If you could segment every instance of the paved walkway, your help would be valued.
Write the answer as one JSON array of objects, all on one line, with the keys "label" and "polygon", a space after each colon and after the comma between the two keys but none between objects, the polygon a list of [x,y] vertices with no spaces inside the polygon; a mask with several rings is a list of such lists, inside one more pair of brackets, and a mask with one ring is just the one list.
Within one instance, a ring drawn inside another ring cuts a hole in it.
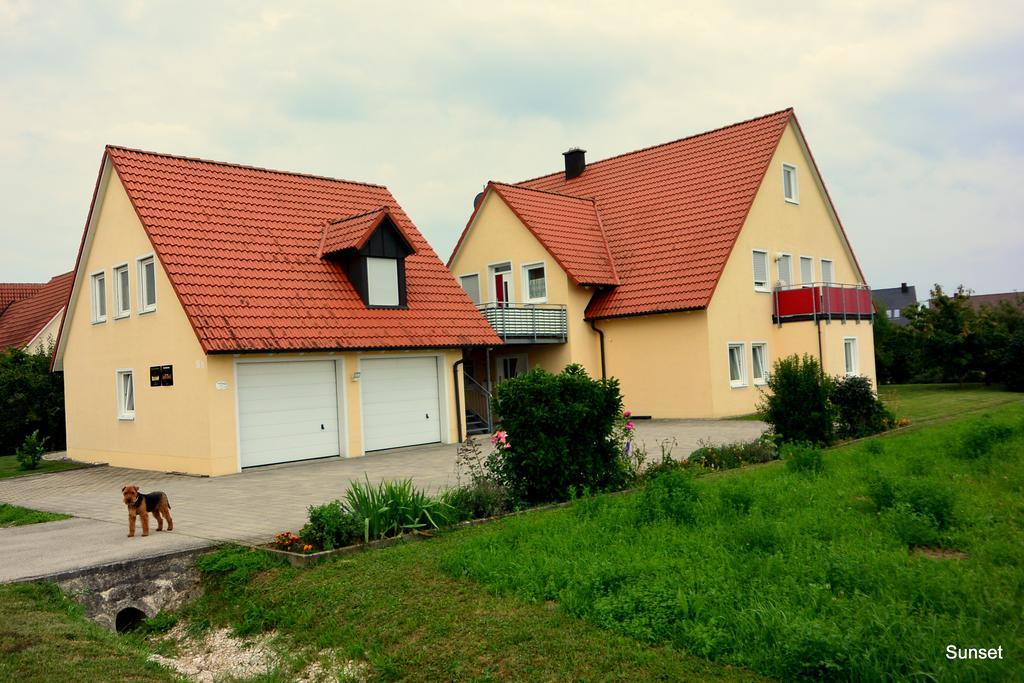
[{"label": "paved walkway", "polygon": [[[455,484],[455,445],[439,445],[380,452],[352,460],[334,459],[261,468],[218,478],[202,478],[106,466],[0,480],[0,502],[46,511],[74,515],[74,519],[0,530],[0,582],[50,575],[59,572],[231,541],[256,544],[270,541],[274,534],[287,530],[298,531],[305,521],[307,507],[341,497],[352,480],[413,479],[419,486],[435,491]],[[764,427],[760,422],[661,420],[637,423],[637,439],[646,443],[652,461],[660,457],[659,441],[676,439],[675,457],[683,457],[695,449],[702,438],[718,442],[755,438]],[[155,523],[151,521],[150,537],[127,538],[127,514],[119,491],[124,484],[136,484],[144,491],[163,490],[169,495],[175,531],[155,533]]]}]

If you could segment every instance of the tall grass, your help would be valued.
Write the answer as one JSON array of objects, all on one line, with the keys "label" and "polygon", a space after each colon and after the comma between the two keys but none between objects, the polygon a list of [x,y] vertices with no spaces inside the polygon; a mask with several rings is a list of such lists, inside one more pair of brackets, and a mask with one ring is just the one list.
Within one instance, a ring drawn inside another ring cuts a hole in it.
[{"label": "tall grass", "polygon": [[616,632],[781,678],[1021,680],[1024,675],[1021,659],[948,662],[945,646],[1004,647],[1005,653],[1024,651],[1024,458],[1024,407],[999,408],[991,418],[965,420],[887,438],[883,449],[865,442],[822,454],[823,468],[760,467],[735,470],[724,476],[652,481],[648,489],[632,496],[586,498],[569,509],[528,515],[468,533],[460,543],[449,546],[442,563],[447,572],[480,580],[499,594],[516,595],[534,602],[557,601],[566,612]]},{"label": "tall grass", "polygon": [[411,479],[396,481],[384,481],[372,486],[367,477],[365,482],[353,481],[346,492],[344,501],[346,508],[363,523],[364,542],[427,528],[435,529],[454,521],[455,517],[452,507],[442,500],[431,498],[424,491],[413,486]]}]

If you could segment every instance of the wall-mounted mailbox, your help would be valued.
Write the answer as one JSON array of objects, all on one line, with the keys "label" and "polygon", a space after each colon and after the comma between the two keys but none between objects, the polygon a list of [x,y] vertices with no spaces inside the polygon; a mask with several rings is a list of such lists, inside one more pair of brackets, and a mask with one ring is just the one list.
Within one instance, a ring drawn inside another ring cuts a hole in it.
[{"label": "wall-mounted mailbox", "polygon": [[161,382],[161,366],[150,366],[150,386],[153,387],[160,386]]},{"label": "wall-mounted mailbox", "polygon": [[173,386],[173,365],[165,365],[161,367],[161,386]]}]

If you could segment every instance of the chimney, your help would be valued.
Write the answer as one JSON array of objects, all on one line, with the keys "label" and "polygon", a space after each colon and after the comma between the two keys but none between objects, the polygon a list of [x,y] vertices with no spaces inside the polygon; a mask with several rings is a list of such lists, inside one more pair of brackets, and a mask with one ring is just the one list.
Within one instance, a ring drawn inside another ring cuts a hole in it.
[{"label": "chimney", "polygon": [[908,291],[908,286],[906,282],[902,282],[904,283],[901,283],[901,292],[903,293],[907,293]]},{"label": "chimney", "polygon": [[572,148],[562,154],[565,158],[565,178],[568,180],[579,176],[584,172],[586,164],[585,159],[585,150],[578,148]]}]

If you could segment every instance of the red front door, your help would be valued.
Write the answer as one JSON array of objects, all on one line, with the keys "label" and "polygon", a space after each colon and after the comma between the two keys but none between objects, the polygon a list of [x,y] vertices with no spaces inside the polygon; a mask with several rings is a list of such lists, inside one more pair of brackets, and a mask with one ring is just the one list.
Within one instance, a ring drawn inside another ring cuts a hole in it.
[{"label": "red front door", "polygon": [[494,272],[494,284],[495,300],[499,307],[502,307],[509,303],[510,299],[509,285],[510,269],[508,270]]}]

